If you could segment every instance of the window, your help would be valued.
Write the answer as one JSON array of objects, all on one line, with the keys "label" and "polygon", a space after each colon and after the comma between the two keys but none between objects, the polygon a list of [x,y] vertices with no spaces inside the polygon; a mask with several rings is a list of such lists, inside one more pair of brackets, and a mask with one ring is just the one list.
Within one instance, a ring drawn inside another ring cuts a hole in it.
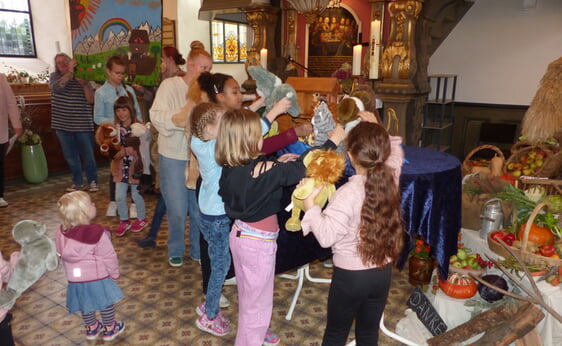
[{"label": "window", "polygon": [[35,58],[36,56],[31,16],[31,12],[29,4],[29,0],[0,0],[0,56],[7,57],[26,57]]},{"label": "window", "polygon": [[247,25],[238,23],[219,20],[213,20],[211,23],[211,44],[213,63],[244,63],[247,58]]}]

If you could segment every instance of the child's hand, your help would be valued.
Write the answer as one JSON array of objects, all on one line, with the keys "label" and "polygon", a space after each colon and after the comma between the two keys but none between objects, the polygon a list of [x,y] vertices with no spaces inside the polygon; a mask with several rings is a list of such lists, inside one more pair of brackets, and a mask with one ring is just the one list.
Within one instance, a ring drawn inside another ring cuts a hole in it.
[{"label": "child's hand", "polygon": [[272,122],[280,115],[286,113],[289,108],[291,107],[292,103],[293,102],[286,97],[283,97],[283,98],[273,105],[273,106],[269,112],[267,113],[266,118],[271,122]]},{"label": "child's hand", "polygon": [[291,161],[295,161],[300,155],[292,153],[282,154],[277,160],[278,162],[282,162],[283,163]]},{"label": "child's hand", "polygon": [[329,140],[331,140],[336,146],[340,144],[345,138],[346,134],[344,129],[341,125],[337,125],[332,131],[328,132]]},{"label": "child's hand", "polygon": [[114,155],[113,160],[118,160],[122,159],[125,155],[125,148],[121,148],[121,150],[120,150]]},{"label": "child's hand", "polygon": [[378,123],[378,120],[374,113],[367,111],[362,111],[357,114],[357,116],[363,121],[364,121],[372,123]]},{"label": "child's hand", "polygon": [[[303,199],[304,209],[306,212],[314,206],[314,200],[318,195],[321,191],[323,187],[322,185],[319,186],[314,188],[310,195]],[[304,185],[310,178],[304,178],[297,184],[297,188],[298,188]]]}]

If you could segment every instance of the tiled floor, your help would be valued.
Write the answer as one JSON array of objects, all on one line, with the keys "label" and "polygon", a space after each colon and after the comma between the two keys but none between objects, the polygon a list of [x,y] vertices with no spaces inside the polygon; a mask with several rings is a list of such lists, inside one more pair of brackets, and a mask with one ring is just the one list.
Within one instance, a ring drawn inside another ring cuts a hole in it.
[{"label": "tiled floor", "polygon": [[[195,308],[201,301],[201,275],[198,263],[187,259],[183,267],[173,268],[167,264],[166,248],[167,224],[164,220],[155,249],[141,249],[133,242],[146,234],[147,230],[137,234],[128,233],[123,237],[113,237],[114,245],[119,257],[121,276],[118,282],[126,297],[117,305],[117,316],[126,322],[126,330],[112,343],[120,345],[202,345],[209,346],[234,344],[235,330],[228,336],[220,338],[200,331],[195,325],[196,315]],[[16,345],[85,345],[104,344],[102,340],[86,341],[80,315],[68,315],[65,306],[66,282],[62,267],[48,273],[19,298],[12,311],[14,317],[12,326]],[[281,345],[320,345],[325,322],[328,284],[305,282],[292,319],[288,322],[285,317],[296,288],[296,281],[277,277],[275,282],[273,318],[271,328],[282,336]],[[46,182],[34,185],[23,182],[8,182],[5,197],[10,204],[8,208],[0,209],[0,250],[5,259],[20,246],[12,240],[11,229],[16,222],[23,219],[33,219],[45,223],[48,229],[47,233],[52,239],[59,224],[56,214],[56,202],[70,183],[69,173],[47,178]],[[405,309],[405,301],[413,289],[407,282],[407,273],[395,270],[393,282],[385,315],[386,325],[392,330]],[[100,191],[91,194],[98,208],[98,217],[95,222],[114,228],[118,225],[118,218],[104,217],[108,199],[108,168],[100,168]],[[223,293],[231,300],[231,306],[223,311],[233,323],[234,330],[237,320],[236,286],[224,286]],[[331,271],[318,262],[311,264],[311,274],[315,277],[330,278]],[[157,199],[155,195],[146,195],[145,199],[147,206],[147,215],[152,216]],[[380,345],[395,345],[399,344],[381,333]]]}]

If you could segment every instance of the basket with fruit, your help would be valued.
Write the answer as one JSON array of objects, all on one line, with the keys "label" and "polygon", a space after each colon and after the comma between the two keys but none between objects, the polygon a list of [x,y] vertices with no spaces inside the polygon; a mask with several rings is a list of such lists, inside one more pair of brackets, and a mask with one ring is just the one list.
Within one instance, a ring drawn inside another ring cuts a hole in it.
[{"label": "basket with fruit", "polygon": [[511,155],[506,162],[505,167],[506,174],[512,176],[516,179],[523,176],[550,177],[544,169],[547,162],[553,153],[549,150],[541,147],[535,147],[531,146],[519,150]]},{"label": "basket with fruit", "polygon": [[[462,164],[462,172],[463,176],[473,173],[482,172],[495,176],[502,176],[505,157],[502,151],[496,146],[486,144],[477,147],[470,151],[465,158]],[[485,150],[492,151],[494,155],[489,159],[473,159],[476,153],[478,153]]]},{"label": "basket with fruit", "polygon": [[476,253],[470,253],[470,249],[463,247],[458,249],[456,254],[450,257],[449,267],[449,271],[457,273],[463,275],[467,275],[471,273],[478,276],[482,275],[486,269],[492,266],[492,263],[483,259],[480,254]]}]

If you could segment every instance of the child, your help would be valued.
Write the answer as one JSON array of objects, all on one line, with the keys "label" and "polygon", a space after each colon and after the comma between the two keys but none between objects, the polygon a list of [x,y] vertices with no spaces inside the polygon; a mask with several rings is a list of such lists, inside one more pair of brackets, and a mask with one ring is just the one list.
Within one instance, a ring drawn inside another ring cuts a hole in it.
[{"label": "child", "polygon": [[231,330],[229,322],[220,311],[219,304],[223,284],[231,263],[229,248],[229,233],[231,225],[231,220],[226,214],[222,200],[218,193],[219,187],[219,180],[222,169],[215,160],[215,149],[218,130],[221,118],[225,110],[216,104],[208,103],[201,103],[194,108],[191,114],[191,148],[197,159],[202,180],[199,196],[200,220],[200,232],[208,243],[208,254],[210,261],[210,273],[205,302],[197,307],[196,311],[200,316],[196,323],[198,328],[214,335],[221,336],[228,334]]},{"label": "child", "polygon": [[[125,96],[121,96],[115,101],[114,108],[115,117],[114,121],[119,130],[120,141],[122,148],[114,157],[111,163],[111,174],[116,184],[116,196],[117,208],[120,219],[120,223],[114,234],[118,236],[123,236],[129,228],[133,232],[138,232],[147,226],[145,205],[143,197],[139,193],[138,189],[140,174],[135,172],[135,167],[141,159],[137,146],[127,145],[128,139],[133,139],[138,140],[138,138],[132,138],[131,127],[132,123],[137,123],[136,113],[129,98]],[[130,185],[133,202],[134,202],[137,209],[137,220],[131,225],[129,218],[127,203],[127,191]]]},{"label": "child", "polygon": [[[108,228],[90,222],[96,217],[96,208],[87,192],[76,191],[64,194],[58,201],[58,211],[62,224],[56,235],[56,246],[68,280],[67,295],[67,308],[70,313],[81,312],[86,328],[86,339],[95,340],[101,333],[104,341],[111,341],[124,331],[125,327],[124,322],[115,320],[115,304],[123,298],[123,293],[115,281],[120,277],[117,256],[111,242],[111,234]],[[101,311],[101,323],[97,320],[96,311]]]},{"label": "child", "polygon": [[[94,120],[95,124],[99,125],[105,122],[113,122],[114,118],[114,111],[113,107],[116,99],[122,96],[127,96],[134,101],[134,107],[136,114],[141,114],[137,100],[135,96],[134,90],[131,86],[127,86],[123,83],[126,73],[127,65],[126,61],[119,56],[110,56],[106,63],[106,69],[107,79],[105,83],[95,91],[94,112]],[[117,216],[117,206],[115,200],[115,185],[110,175],[110,202],[106,212],[106,216]],[[131,215],[136,212],[135,206],[131,204]]]},{"label": "child", "polygon": [[[279,227],[276,213],[282,210],[281,201],[284,187],[296,184],[305,175],[305,167],[301,159],[294,161],[267,161],[261,154],[263,141],[260,117],[249,109],[229,110],[222,118],[219,127],[215,152],[217,163],[223,167],[219,185],[219,195],[222,197],[227,215],[235,220],[230,236],[230,245],[238,284],[239,312],[238,327],[235,345],[246,346],[277,345],[281,339],[268,329],[272,313],[276,244]],[[337,127],[327,145],[335,148],[344,135],[343,128]]]},{"label": "child", "polygon": [[383,127],[375,123],[361,122],[348,133],[345,144],[348,155],[356,174],[335,192],[327,207],[323,210],[313,202],[320,189],[315,189],[313,193],[304,200],[305,214],[301,222],[304,236],[312,231],[322,247],[332,246],[334,269],[328,298],[327,323],[322,345],[345,345],[354,318],[357,345],[377,345],[378,340],[379,322],[385,306],[391,280],[391,265],[399,256],[403,243],[403,228],[400,216],[400,199],[398,185],[403,155],[399,137],[391,138]]}]

